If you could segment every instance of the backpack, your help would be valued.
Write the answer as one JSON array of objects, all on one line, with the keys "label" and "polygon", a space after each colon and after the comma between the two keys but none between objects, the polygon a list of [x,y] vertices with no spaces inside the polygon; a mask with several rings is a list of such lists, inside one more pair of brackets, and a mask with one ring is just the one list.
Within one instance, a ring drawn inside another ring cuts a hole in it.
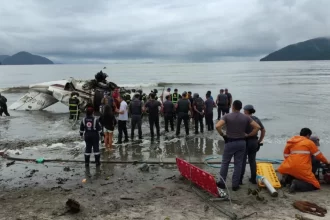
[{"label": "backpack", "polygon": [[228,98],[226,94],[219,94],[217,100],[218,102],[216,103],[220,106],[226,106],[227,104],[227,102]]},{"label": "backpack", "polygon": [[204,106],[204,102],[203,99],[199,98],[198,97],[195,101],[194,99],[194,102],[198,111],[199,111],[203,110]]}]

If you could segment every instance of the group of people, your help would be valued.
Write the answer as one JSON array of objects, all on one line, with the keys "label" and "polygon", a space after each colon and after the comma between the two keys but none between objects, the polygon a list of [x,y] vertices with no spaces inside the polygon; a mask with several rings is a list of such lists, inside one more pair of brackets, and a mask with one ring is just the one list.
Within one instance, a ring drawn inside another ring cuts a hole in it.
[{"label": "group of people", "polygon": [[[232,190],[237,191],[243,183],[247,157],[249,162],[251,174],[250,182],[256,184],[257,175],[256,164],[256,155],[262,145],[263,140],[266,132],[264,126],[257,117],[253,115],[256,111],[252,105],[248,105],[244,106],[244,114],[240,112],[242,108],[242,102],[236,99],[232,106],[232,113],[226,114],[217,122],[216,127],[217,131],[225,139],[225,146],[222,158],[222,165],[220,171],[220,180],[217,184],[220,189],[225,189],[225,187],[229,164],[234,156],[234,169],[232,181]],[[320,189],[320,184],[317,178],[316,172],[321,166],[321,162],[326,165],[330,164],[318,148],[320,139],[316,136],[312,136],[312,131],[308,128],[303,128],[300,132],[300,136],[295,136],[288,140],[284,150],[284,160],[277,170],[282,174],[281,183],[285,186],[289,183],[291,193],[298,191],[310,191]],[[226,125],[226,134],[223,130],[224,125]],[[260,130],[260,136],[257,135]]]}]

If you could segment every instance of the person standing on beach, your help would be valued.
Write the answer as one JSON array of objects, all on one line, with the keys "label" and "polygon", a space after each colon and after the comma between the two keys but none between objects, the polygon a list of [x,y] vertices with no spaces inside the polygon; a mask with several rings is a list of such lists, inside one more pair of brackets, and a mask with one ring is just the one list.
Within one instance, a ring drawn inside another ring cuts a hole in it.
[{"label": "person standing on beach", "polygon": [[[233,191],[237,191],[240,187],[239,186],[241,175],[244,156],[246,148],[246,138],[252,137],[256,136],[257,133],[260,128],[260,126],[248,116],[239,112],[242,108],[242,101],[236,100],[233,104],[232,109],[232,113],[224,115],[216,126],[218,133],[224,138],[225,142],[224,152],[223,154],[220,172],[221,179],[217,184],[219,188],[224,189],[228,171],[228,167],[233,156],[234,158],[234,171],[232,179],[232,187]],[[248,134],[245,133],[250,125],[254,129]],[[223,134],[222,128],[225,124],[227,128],[226,135]]]},{"label": "person standing on beach", "polygon": [[120,101],[120,106],[118,111],[117,109],[117,113],[119,113],[118,122],[118,142],[115,144],[122,144],[122,140],[123,134],[124,132],[125,138],[124,143],[125,143],[129,142],[127,129],[128,113],[127,104],[121,96],[119,94],[118,99],[119,103]]},{"label": "person standing on beach", "polygon": [[108,105],[104,105],[103,108],[103,113],[100,117],[99,120],[104,130],[104,142],[106,149],[110,150],[112,149],[113,137],[114,128],[115,128],[117,122],[115,118],[112,110],[112,106]]},{"label": "person standing on beach", "polygon": [[183,98],[179,100],[177,104],[176,105],[176,109],[178,116],[177,127],[176,131],[176,135],[179,136],[180,134],[180,129],[182,121],[184,122],[185,129],[186,131],[186,135],[189,135],[189,116],[188,112],[190,111],[191,112],[192,110],[190,102],[187,97],[187,93],[185,91],[182,95]]},{"label": "person standing on beach", "polygon": [[86,117],[82,119],[80,126],[80,136],[84,139],[86,144],[85,155],[85,166],[89,168],[90,156],[93,148],[93,154],[94,152],[96,166],[100,166],[100,155],[99,144],[100,136],[103,136],[101,126],[98,119],[93,115],[95,109],[91,106],[93,105],[88,105],[87,108],[86,113]]},{"label": "person standing on beach", "polygon": [[141,141],[142,137],[142,114],[144,110],[144,106],[143,101],[140,100],[140,95],[138,92],[134,97],[129,106],[129,112],[131,116],[131,139],[133,142],[134,138],[134,132],[136,125],[138,128],[138,132],[139,138]]},{"label": "person standing on beach", "polygon": [[[245,106],[244,107],[244,114],[248,116],[258,123],[259,124],[261,133],[260,138],[258,138],[257,134],[256,136],[252,136],[246,139],[246,143],[247,143],[244,157],[243,162],[241,177],[240,184],[243,184],[243,180],[245,172],[246,167],[246,163],[247,157],[249,162],[251,174],[251,178],[249,180],[251,183],[256,184],[256,177],[257,173],[256,166],[256,155],[265,136],[266,131],[264,127],[260,120],[255,116],[254,117],[255,110],[253,106],[251,105],[247,105]],[[250,126],[249,125],[245,133],[250,133],[254,129]]]},{"label": "person standing on beach", "polygon": [[171,130],[172,131],[174,131],[173,115],[175,111],[175,107],[173,103],[172,103],[170,99],[170,95],[165,96],[166,100],[163,104],[163,111],[165,123],[165,132],[169,132],[168,125],[170,122]]},{"label": "person standing on beach", "polygon": [[169,96],[171,97],[171,88],[167,88],[167,90],[163,92],[162,97],[162,101],[163,103],[168,100],[167,99],[166,97]]},{"label": "person standing on beach", "polygon": [[205,102],[205,113],[206,125],[208,129],[208,131],[210,131],[214,130],[213,113],[213,108],[217,107],[212,99],[211,101],[210,94],[206,94],[206,98],[207,100]]},{"label": "person standing on beach", "polygon": [[225,88],[225,95],[227,95],[228,104],[226,110],[227,115],[230,111],[230,110],[232,103],[232,97],[231,93],[229,93],[227,88]]},{"label": "person standing on beach", "polygon": [[195,134],[197,134],[199,133],[198,129],[198,125],[200,125],[200,132],[203,133],[204,129],[203,123],[205,104],[203,99],[199,97],[199,94],[197,93],[194,94],[193,109],[193,115],[195,122]]},{"label": "person standing on beach", "polygon": [[10,116],[9,112],[8,114],[7,105],[7,99],[3,96],[0,94],[0,116],[2,116],[3,112],[6,116]]},{"label": "person standing on beach", "polygon": [[224,94],[224,90],[222,89],[221,88],[220,93],[217,97],[216,103],[218,108],[218,115],[217,120],[221,120],[219,119],[226,114],[228,106],[228,98],[226,94]]},{"label": "person standing on beach", "polygon": [[151,93],[150,95],[150,99],[145,105],[145,109],[148,110],[149,114],[149,121],[151,137],[151,140],[154,140],[154,126],[156,127],[157,137],[158,140],[160,138],[160,134],[159,115],[159,107],[163,108],[161,103],[159,101],[155,100],[155,93]]}]

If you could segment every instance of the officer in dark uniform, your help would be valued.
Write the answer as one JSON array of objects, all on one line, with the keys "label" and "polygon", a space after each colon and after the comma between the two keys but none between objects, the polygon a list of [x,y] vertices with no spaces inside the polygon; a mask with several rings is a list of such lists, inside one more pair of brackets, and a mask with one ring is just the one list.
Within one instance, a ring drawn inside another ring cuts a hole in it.
[{"label": "officer in dark uniform", "polygon": [[79,108],[80,100],[78,98],[79,94],[75,92],[73,92],[72,91],[71,96],[69,100],[69,105],[70,119],[74,119],[79,120],[80,112]]},{"label": "officer in dark uniform", "polygon": [[3,96],[0,94],[0,116],[2,116],[3,112],[6,116],[10,116],[9,112],[8,114],[7,105],[7,99]]},{"label": "officer in dark uniform", "polygon": [[198,134],[198,124],[200,124],[200,130],[203,134],[203,121],[205,105],[204,100],[201,98],[200,98],[198,93],[195,93],[193,97],[194,97],[193,106],[193,115],[195,122],[195,134]]},{"label": "officer in dark uniform", "polygon": [[86,113],[86,117],[82,119],[80,127],[80,136],[83,137],[86,143],[85,158],[85,166],[87,167],[89,166],[90,156],[92,152],[92,147],[94,153],[96,166],[100,166],[100,153],[99,146],[100,136],[104,136],[103,135],[99,121],[96,117],[93,116],[94,109],[92,105],[88,105],[87,108]]},{"label": "officer in dark uniform", "polygon": [[130,96],[131,91],[129,90],[128,89],[124,95],[124,99],[128,106],[129,106],[129,105],[131,101],[131,94]]},{"label": "officer in dark uniform", "polygon": [[176,105],[176,110],[178,115],[177,128],[176,133],[177,137],[180,133],[180,129],[181,123],[183,120],[186,132],[186,135],[189,135],[189,125],[188,120],[189,122],[189,116],[188,112],[190,111],[191,113],[191,106],[190,102],[187,98],[187,94],[185,91],[182,95],[183,98],[178,101]]},{"label": "officer in dark uniform", "polygon": [[166,100],[163,104],[163,109],[165,124],[165,131],[168,132],[169,132],[168,128],[168,124],[170,121],[171,130],[174,131],[173,115],[175,111],[175,107],[171,100],[170,99],[170,95],[165,96]]},{"label": "officer in dark uniform", "polygon": [[161,138],[160,137],[160,133],[159,118],[159,107],[163,108],[161,103],[159,101],[155,100],[155,94],[151,92],[150,97],[151,99],[145,104],[145,108],[148,110],[149,114],[149,123],[150,127],[151,139],[152,141],[154,138],[154,126],[155,124],[157,135],[157,139]]},{"label": "officer in dark uniform", "polygon": [[143,105],[143,101],[140,100],[140,95],[138,92],[134,97],[129,106],[129,112],[131,116],[131,140],[135,139],[134,138],[134,131],[137,124],[139,137],[140,141],[142,138],[142,114],[144,109]]},{"label": "officer in dark uniform", "polygon": [[[171,97],[171,100],[174,105],[176,105],[179,100],[180,98],[181,100],[182,96],[178,94],[178,89],[174,89],[174,92]],[[174,114],[173,115],[174,119],[176,119],[177,112]]]}]

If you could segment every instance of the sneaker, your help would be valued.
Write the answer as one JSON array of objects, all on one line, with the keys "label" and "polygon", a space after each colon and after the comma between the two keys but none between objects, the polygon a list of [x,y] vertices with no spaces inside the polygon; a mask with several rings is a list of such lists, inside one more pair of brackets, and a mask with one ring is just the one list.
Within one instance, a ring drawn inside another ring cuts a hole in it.
[{"label": "sneaker", "polygon": [[217,187],[221,189],[226,189],[225,183],[224,185],[223,183],[219,181],[218,183],[217,181]]},{"label": "sneaker", "polygon": [[291,193],[291,194],[296,192],[296,189],[295,180],[293,180],[291,186],[290,184],[289,193]]},{"label": "sneaker", "polygon": [[234,186],[236,187],[232,187],[233,192],[234,191],[238,191],[240,188],[240,186]]},{"label": "sneaker", "polygon": [[128,143],[129,141],[130,140],[126,139],[125,138],[124,143]]},{"label": "sneaker", "polygon": [[119,141],[115,143],[117,145],[121,145],[122,143],[123,142]]},{"label": "sneaker", "polygon": [[250,178],[249,181],[250,182],[253,184],[257,184],[256,179]]},{"label": "sneaker", "polygon": [[197,130],[195,133],[196,135],[200,133],[198,132]]}]

